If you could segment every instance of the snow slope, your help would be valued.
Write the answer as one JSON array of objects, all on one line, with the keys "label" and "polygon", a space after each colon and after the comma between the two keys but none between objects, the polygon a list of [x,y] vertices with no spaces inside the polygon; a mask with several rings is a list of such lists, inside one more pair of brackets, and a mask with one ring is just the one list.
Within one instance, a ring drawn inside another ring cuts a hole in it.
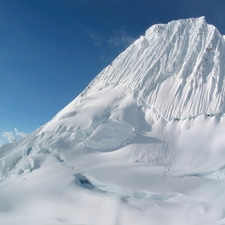
[{"label": "snow slope", "polygon": [[165,24],[154,25],[100,73],[78,97],[62,110],[50,121],[23,139],[0,147],[0,225],[22,224],[67,225],[165,225],[192,225],[201,224],[220,225],[225,224],[225,205],[223,200],[225,196],[225,140],[224,136],[225,130],[225,86],[224,82],[225,68],[225,39],[214,26],[207,24],[204,17],[175,21]]}]

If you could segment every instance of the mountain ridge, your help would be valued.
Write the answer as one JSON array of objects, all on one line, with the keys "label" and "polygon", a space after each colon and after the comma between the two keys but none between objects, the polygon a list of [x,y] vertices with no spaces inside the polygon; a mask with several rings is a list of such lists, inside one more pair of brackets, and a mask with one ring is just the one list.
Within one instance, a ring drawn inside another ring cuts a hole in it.
[{"label": "mountain ridge", "polygon": [[[224,112],[223,104],[224,98],[222,87],[224,82],[224,76],[223,76],[225,69],[223,65],[219,65],[223,68],[218,69],[218,53],[211,50],[216,51],[215,45],[223,45],[225,44],[222,40],[217,38],[222,37],[214,26],[207,24],[204,17],[199,17],[201,18],[195,19],[173,21],[163,26],[164,28],[172,25],[180,26],[184,33],[186,28],[183,26],[190,21],[195,21],[195,26],[193,29],[202,30],[203,33],[207,31],[209,35],[204,37],[204,42],[201,47],[199,56],[196,57],[201,59],[196,62],[191,62],[190,71],[183,72],[185,65],[179,65],[175,59],[181,60],[177,57],[174,59],[167,59],[168,63],[164,61],[159,65],[155,65],[159,58],[165,57],[165,52],[163,51],[160,56],[157,55],[157,60],[154,59],[149,62],[146,60],[140,64],[139,61],[143,61],[143,58],[151,58],[151,55],[157,52],[156,46],[160,41],[156,40],[154,44],[154,33],[159,31],[155,28],[163,25],[154,25],[146,31],[146,36],[142,36],[137,40],[126,50],[122,53],[91,82],[86,89],[82,92],[81,97],[82,97],[89,91],[91,87],[98,91],[108,86],[118,85],[121,83],[125,83],[131,90],[131,92],[140,92],[140,96],[147,102],[159,110],[163,116],[171,119],[171,109],[167,112],[163,113],[161,104],[153,104],[156,102],[156,98],[162,99],[158,92],[154,92],[158,84],[163,83],[167,78],[170,87],[166,89],[175,89],[176,93],[171,93],[172,99],[183,101],[183,105],[188,104],[181,98],[186,98],[182,96],[183,89],[187,89],[186,91],[188,96],[195,95],[193,94],[207,96],[203,104],[207,105],[207,100],[209,105],[204,107],[200,105],[200,99],[196,100],[192,98],[193,102],[197,101],[201,107],[195,110],[189,109],[192,107],[189,102],[190,107],[185,116],[186,117],[199,114]],[[188,47],[189,55],[181,54],[182,58],[182,62],[189,61],[192,53],[192,46]],[[127,52],[132,54],[132,48],[139,49],[139,51],[135,52],[136,58],[129,56],[127,58]],[[200,32],[194,32],[195,38],[190,40],[192,44],[198,36]],[[205,68],[207,64],[212,65],[213,63],[216,65],[212,68]],[[204,86],[208,79],[213,80],[207,84],[211,87]],[[220,57],[224,58],[225,54],[221,46],[222,52]],[[172,117],[180,117],[178,112],[176,112]],[[194,88],[202,85],[201,89],[206,89],[206,91]],[[182,40],[178,37],[178,41],[182,45]],[[172,35],[177,35],[176,29]],[[122,66],[127,61],[128,66]],[[169,100],[167,105],[173,105]],[[161,71],[159,67],[167,69]],[[175,84],[177,87],[172,86],[171,82]],[[153,68],[158,72],[154,74]],[[172,36],[173,41],[177,36]],[[153,45],[148,43],[153,40]],[[214,104],[210,101],[214,98]],[[123,71],[125,67],[128,72]],[[178,109],[182,111],[183,106]],[[150,35],[150,40],[146,39]],[[213,54],[214,58],[212,59],[211,53]],[[143,69],[143,65],[145,65],[145,70]],[[103,86],[100,86],[96,83],[99,83]],[[117,70],[113,69],[117,66]],[[175,68],[179,66],[179,70]],[[150,86],[150,90],[146,89]],[[186,46],[190,45],[187,42]],[[118,68],[121,69],[118,73]]]},{"label": "mountain ridge", "polygon": [[33,218],[36,218],[37,224],[59,224],[116,225],[139,224],[148,225],[150,220],[153,224],[181,225],[208,224],[214,225],[223,223],[225,206],[220,201],[225,195],[224,187],[225,167],[224,141],[225,109],[225,65],[223,61],[225,57],[225,42],[223,37],[214,26],[207,24],[204,17],[179,20],[164,24],[153,25],[137,40],[96,76],[80,95],[59,112],[47,123],[23,139],[0,147],[0,214],[6,224],[18,222],[22,225],[34,224]]},{"label": "mountain ridge", "polygon": [[[86,138],[102,123],[109,121],[119,123],[124,120],[124,113],[119,109],[119,104],[127,99],[131,99],[131,109],[140,109],[144,108],[145,113],[150,111],[151,117],[157,120],[162,119],[167,122],[179,120],[192,119],[202,115],[208,117],[216,116],[218,118],[224,115],[224,97],[225,89],[223,70],[225,73],[225,65],[221,65],[222,68],[219,74],[215,74],[219,60],[223,56],[225,60],[225,48],[221,48],[222,53],[216,51],[215,45],[221,44],[225,46],[225,42],[222,42],[220,37],[222,37],[214,26],[207,24],[204,17],[194,18],[184,20],[172,21],[167,24],[160,24],[154,25],[147,30],[144,37],[143,35],[122,53],[108,66],[98,74],[82,93],[57,114],[53,119],[39,129],[41,131],[35,133],[41,136],[46,133],[53,134],[59,134],[66,132],[71,135],[77,133],[73,138],[79,137],[81,140]],[[92,104],[88,107],[89,102],[98,99],[95,104],[101,106],[99,112],[97,109],[94,115],[91,114]],[[180,38],[192,31],[193,38],[183,47],[182,43],[188,38]],[[202,67],[208,63],[210,68],[203,73],[196,71],[196,68]],[[135,130],[139,125],[129,120],[126,126],[130,127]],[[186,64],[178,65],[179,61],[186,62],[191,62],[191,66],[185,70]],[[201,48],[196,47],[200,53],[196,54],[192,47],[191,42],[196,46],[201,45]],[[176,51],[180,52],[181,59],[176,59],[179,57],[172,57]],[[190,59],[193,53],[197,58],[196,62]],[[203,41],[198,36],[203,33]],[[159,44],[166,42],[166,46]],[[213,84],[213,79],[218,81]],[[144,124],[146,119],[142,118]],[[198,38],[198,42],[193,41]],[[184,50],[179,50],[182,46]],[[217,55],[222,55],[219,59]],[[84,114],[86,119],[82,119]],[[117,92],[116,96],[112,93]],[[132,119],[136,117],[133,114]],[[82,113],[78,113],[80,109]],[[173,46],[178,46],[178,49]]]}]

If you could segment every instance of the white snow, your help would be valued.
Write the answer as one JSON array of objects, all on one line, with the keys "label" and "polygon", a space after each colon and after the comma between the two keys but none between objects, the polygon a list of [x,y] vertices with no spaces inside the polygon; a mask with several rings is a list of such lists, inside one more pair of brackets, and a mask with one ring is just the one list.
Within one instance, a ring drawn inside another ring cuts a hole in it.
[{"label": "white snow", "polygon": [[58,225],[150,225],[192,225],[201,224],[220,225],[225,224],[225,162],[225,95],[225,63],[225,39],[214,26],[207,24],[204,17],[181,20],[153,26],[147,30],[145,36],[141,37],[122,53],[92,81],[89,85],[78,97],[62,110],[49,122],[21,140],[0,147],[0,224],[5,225]]}]

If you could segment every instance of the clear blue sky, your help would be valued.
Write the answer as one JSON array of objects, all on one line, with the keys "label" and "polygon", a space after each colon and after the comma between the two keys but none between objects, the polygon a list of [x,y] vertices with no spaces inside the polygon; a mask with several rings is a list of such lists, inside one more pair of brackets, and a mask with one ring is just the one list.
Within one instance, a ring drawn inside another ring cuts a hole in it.
[{"label": "clear blue sky", "polygon": [[109,1],[103,0],[0,0],[0,117],[0,145],[8,140],[1,135],[6,131],[14,131],[14,127],[26,133],[31,132],[48,121],[60,110],[76,97],[101,70],[105,67],[135,39],[144,34],[145,30],[155,23],[166,23],[172,20],[183,18],[206,16],[207,22],[216,26],[225,35],[225,0],[190,0],[186,1],[178,0],[113,0]]}]

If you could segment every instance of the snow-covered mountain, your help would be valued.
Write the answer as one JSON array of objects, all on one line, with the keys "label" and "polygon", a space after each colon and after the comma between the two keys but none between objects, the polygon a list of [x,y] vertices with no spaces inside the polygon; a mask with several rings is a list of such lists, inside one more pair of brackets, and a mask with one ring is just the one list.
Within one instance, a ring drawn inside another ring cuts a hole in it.
[{"label": "snow-covered mountain", "polygon": [[74,225],[164,225],[225,224],[225,206],[223,197],[225,197],[225,116],[225,39],[214,26],[207,24],[204,17],[173,21],[167,24],[160,24],[150,27],[145,34],[136,41],[122,53],[92,81],[84,91],[50,121],[39,129],[19,141],[0,147],[0,224],[9,225],[13,224]]}]

